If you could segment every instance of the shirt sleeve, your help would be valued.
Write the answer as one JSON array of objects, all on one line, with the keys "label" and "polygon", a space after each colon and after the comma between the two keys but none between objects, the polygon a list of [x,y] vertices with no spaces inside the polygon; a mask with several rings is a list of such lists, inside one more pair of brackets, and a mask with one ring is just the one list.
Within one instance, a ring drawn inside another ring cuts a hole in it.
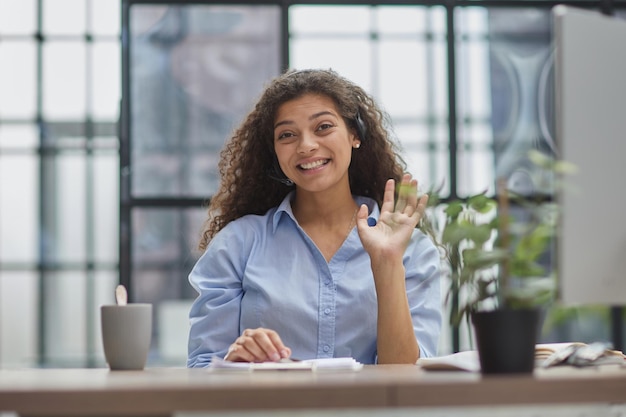
[{"label": "shirt sleeve", "polygon": [[420,349],[420,357],[429,357],[436,356],[442,324],[442,305],[440,285],[440,274],[441,264],[439,251],[430,238],[420,231],[416,230],[405,258],[406,280],[406,289],[414,330]]},{"label": "shirt sleeve", "polygon": [[187,367],[207,367],[214,355],[225,357],[228,348],[239,335],[239,327],[242,292],[242,279],[245,266],[246,249],[241,234],[236,232],[237,226],[231,223],[218,233],[213,239],[190,273],[189,280],[192,287],[199,293],[189,312],[190,326]]}]

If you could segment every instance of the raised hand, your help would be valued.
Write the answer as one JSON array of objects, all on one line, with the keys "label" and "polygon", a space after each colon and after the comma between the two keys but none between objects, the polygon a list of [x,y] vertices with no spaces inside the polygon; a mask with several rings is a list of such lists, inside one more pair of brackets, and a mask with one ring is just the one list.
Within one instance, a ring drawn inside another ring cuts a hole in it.
[{"label": "raised hand", "polygon": [[394,192],[395,182],[392,178],[386,182],[384,195],[379,220],[375,226],[369,226],[367,222],[367,207],[363,206],[359,209],[357,217],[357,227],[362,244],[374,262],[382,259],[391,260],[401,260],[413,232],[423,215],[428,201],[428,195],[423,195],[418,198],[417,191],[417,180],[413,179],[410,174],[405,173],[399,186],[398,199],[394,202]]}]

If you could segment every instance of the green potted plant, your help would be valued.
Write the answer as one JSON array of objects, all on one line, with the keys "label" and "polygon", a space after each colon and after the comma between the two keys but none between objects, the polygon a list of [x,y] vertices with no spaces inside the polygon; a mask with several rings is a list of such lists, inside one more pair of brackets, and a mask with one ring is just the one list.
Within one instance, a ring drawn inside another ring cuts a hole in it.
[{"label": "green potted plant", "polygon": [[[547,305],[554,297],[556,286],[555,273],[548,273],[540,261],[552,244],[558,222],[558,204],[546,196],[530,197],[515,194],[506,188],[504,181],[498,181],[497,198],[491,198],[482,193],[447,203],[444,208],[440,224],[431,224],[443,250],[450,279],[446,302],[451,305],[450,324],[457,325],[464,320],[473,326],[483,373],[519,373],[532,372],[534,367],[534,351],[537,338],[541,306]],[[528,158],[535,164],[535,183],[550,181],[554,190],[562,174],[572,172],[574,166],[562,161],[556,161],[536,151],[531,151]],[[431,204],[438,205],[439,201],[435,194]],[[511,215],[511,206],[516,207],[516,216]]]}]

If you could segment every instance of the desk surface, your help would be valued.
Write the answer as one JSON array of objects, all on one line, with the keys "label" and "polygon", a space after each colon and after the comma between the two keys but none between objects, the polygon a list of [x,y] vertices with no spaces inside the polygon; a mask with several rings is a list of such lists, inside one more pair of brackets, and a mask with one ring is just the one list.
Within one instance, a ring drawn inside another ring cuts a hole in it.
[{"label": "desk surface", "polygon": [[451,406],[492,405],[604,403],[626,403],[626,367],[608,366],[590,369],[555,368],[548,370],[537,370],[533,376],[497,376],[483,377],[478,374],[458,372],[429,372],[412,365],[365,366],[360,372],[342,371],[254,371],[212,370],[173,368],[149,368],[143,371],[110,371],[106,369],[38,369],[0,370],[0,411],[13,411],[24,416],[169,416],[174,412],[191,411],[273,409]]}]

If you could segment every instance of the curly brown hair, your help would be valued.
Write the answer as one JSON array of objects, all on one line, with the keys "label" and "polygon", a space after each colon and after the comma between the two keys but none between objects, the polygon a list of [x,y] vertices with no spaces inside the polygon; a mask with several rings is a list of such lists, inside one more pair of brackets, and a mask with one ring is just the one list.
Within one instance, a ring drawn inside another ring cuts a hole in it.
[{"label": "curly brown hair", "polygon": [[[310,93],[327,96],[333,100],[347,125],[358,136],[365,131],[365,137],[360,137],[362,147],[354,150],[349,168],[349,181],[352,194],[370,197],[382,205],[385,182],[392,177],[397,182],[401,180],[406,164],[399,154],[397,145],[389,133],[390,122],[388,116],[362,88],[331,70],[293,70],[273,79],[255,106],[222,149],[218,166],[221,178],[219,190],[211,199],[199,246],[199,250],[204,250],[212,238],[230,222],[248,214],[264,214],[271,208],[277,206],[293,188],[288,185],[276,180],[276,176],[285,177],[278,165],[274,149],[274,126],[277,109],[284,103]],[[360,130],[357,124],[357,118],[361,119],[364,126]]]}]

